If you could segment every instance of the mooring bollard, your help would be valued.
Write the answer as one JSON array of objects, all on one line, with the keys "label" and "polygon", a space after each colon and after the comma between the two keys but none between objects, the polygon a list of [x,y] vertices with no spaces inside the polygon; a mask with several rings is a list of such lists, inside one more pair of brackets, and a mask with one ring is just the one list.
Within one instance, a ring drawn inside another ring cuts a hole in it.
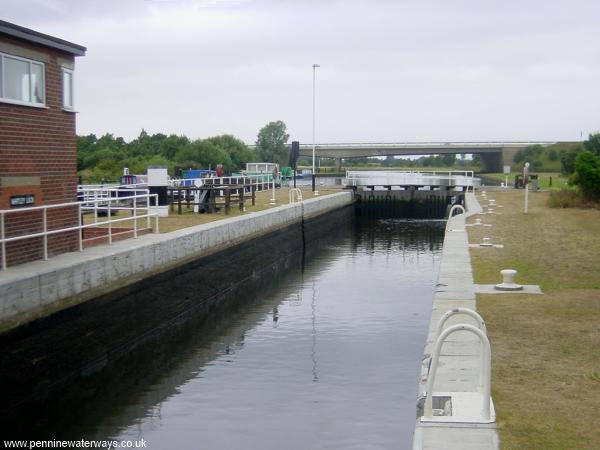
[{"label": "mooring bollard", "polygon": [[513,269],[505,269],[500,271],[503,281],[503,282],[494,286],[494,289],[504,291],[513,291],[522,290],[523,286],[514,282],[514,279],[517,274],[517,271]]},{"label": "mooring bollard", "polygon": [[484,237],[482,241],[479,245],[479,246],[484,247],[492,247],[493,245],[491,241],[491,238],[487,237]]}]

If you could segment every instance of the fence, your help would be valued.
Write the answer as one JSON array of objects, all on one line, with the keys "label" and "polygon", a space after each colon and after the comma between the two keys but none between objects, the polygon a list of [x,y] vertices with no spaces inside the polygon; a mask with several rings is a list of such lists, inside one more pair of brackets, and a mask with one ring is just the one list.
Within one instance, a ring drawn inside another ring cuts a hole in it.
[{"label": "fence", "polygon": [[[89,190],[86,201],[82,201],[15,209],[0,210],[0,233],[1,265],[2,270],[7,269],[7,243],[42,238],[42,253],[44,261],[48,259],[48,238],[62,233],[77,232],[77,244],[79,251],[83,251],[84,243],[103,238],[111,245],[114,237],[132,233],[134,238],[138,238],[138,220],[146,218],[146,228],[151,229],[151,218],[155,216],[155,233],[159,233],[158,213],[152,211],[151,199],[153,199],[154,205],[158,205],[158,195],[148,193],[117,196],[111,195],[112,191],[117,194],[124,190],[117,188],[108,188],[109,195],[98,198],[92,198]],[[7,216],[30,215],[38,213],[41,215],[41,231],[33,232],[7,237]],[[73,225],[49,230],[48,223],[48,212],[61,209],[77,211],[77,225]],[[102,235],[84,239],[83,230],[102,226]],[[126,221],[133,222],[133,229],[122,230],[113,232],[113,224]],[[94,214],[94,222],[90,224],[83,224],[83,215],[86,211]],[[112,214],[119,211],[131,211],[131,215],[127,217],[112,218]],[[99,221],[99,216],[106,214],[107,219]],[[145,214],[139,214],[140,210],[145,211]],[[108,189],[102,188],[103,193]]]},{"label": "fence", "polygon": [[[273,175],[269,173],[264,174],[255,174],[237,175],[222,177],[216,177],[196,179],[173,179],[171,187],[176,188],[182,186],[191,187],[195,186],[199,188],[203,186],[238,185],[242,185],[246,186],[246,192],[250,192],[249,186],[254,186],[256,192],[270,189],[273,181]],[[201,180],[199,185],[194,184],[195,180]]]},{"label": "fence", "polygon": [[461,187],[465,190],[474,189],[475,186],[479,185],[479,179],[474,177],[474,171],[346,171],[346,186],[438,186]]}]

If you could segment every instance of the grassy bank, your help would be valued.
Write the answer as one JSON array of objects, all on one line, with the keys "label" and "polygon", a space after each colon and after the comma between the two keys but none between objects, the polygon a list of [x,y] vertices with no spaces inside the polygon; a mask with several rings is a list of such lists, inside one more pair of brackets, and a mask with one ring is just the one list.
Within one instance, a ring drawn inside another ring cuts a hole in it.
[{"label": "grassy bank", "polygon": [[505,267],[519,270],[518,283],[541,285],[545,295],[477,295],[478,309],[486,320],[493,348],[493,394],[498,416],[498,427],[502,449],[597,449],[600,445],[600,429],[597,425],[600,412],[600,210],[553,209],[547,208],[548,193],[531,193],[529,215],[523,215],[523,191],[509,191],[491,192],[487,197],[497,199],[499,215],[483,215],[484,223],[493,223],[493,228],[472,227],[469,232],[470,242],[480,242],[483,235],[491,237],[494,242],[504,244],[504,249],[471,249],[475,283],[498,283],[500,278],[499,271]]},{"label": "grassy bank", "polygon": [[[544,173],[538,173],[538,185],[540,189],[550,189],[555,190],[568,187],[567,183],[568,177],[565,176],[558,172],[546,172]],[[494,185],[499,186],[500,184],[505,182],[505,174],[501,173],[487,173],[483,174],[477,174],[477,176],[481,177],[483,182],[487,185]],[[519,173],[513,173],[508,175],[508,182],[510,187],[514,186],[515,175],[523,175],[520,171]]]}]

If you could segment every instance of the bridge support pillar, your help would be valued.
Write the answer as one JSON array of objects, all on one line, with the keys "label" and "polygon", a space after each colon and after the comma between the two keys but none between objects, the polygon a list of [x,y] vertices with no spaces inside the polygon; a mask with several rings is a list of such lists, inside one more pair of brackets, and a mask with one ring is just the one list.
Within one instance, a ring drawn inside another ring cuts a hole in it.
[{"label": "bridge support pillar", "polygon": [[335,168],[336,172],[341,172],[342,170],[342,165],[343,159],[341,158],[335,158]]},{"label": "bridge support pillar", "polygon": [[511,166],[511,172],[513,168],[514,169],[513,165],[515,164],[514,162],[514,158],[516,154],[519,150],[518,148],[505,148],[503,149],[502,150],[502,165],[505,166]]},{"label": "bridge support pillar", "polygon": [[493,153],[481,153],[482,171],[484,172],[488,172],[503,173],[503,152],[495,152]]}]

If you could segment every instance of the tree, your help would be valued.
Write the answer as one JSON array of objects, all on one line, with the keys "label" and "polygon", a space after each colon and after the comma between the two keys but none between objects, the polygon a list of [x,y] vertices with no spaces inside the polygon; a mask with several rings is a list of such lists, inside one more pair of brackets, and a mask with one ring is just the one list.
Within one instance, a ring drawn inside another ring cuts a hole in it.
[{"label": "tree", "polygon": [[578,154],[582,151],[581,147],[576,147],[567,150],[563,150],[559,152],[559,157],[561,165],[561,172],[566,175],[572,174],[575,169],[575,161]]},{"label": "tree", "polygon": [[445,166],[452,166],[455,164],[456,160],[456,155],[454,154],[444,154],[439,156],[442,164]]},{"label": "tree", "polygon": [[600,157],[600,133],[596,133],[594,134],[590,134],[587,141],[584,142],[584,146],[586,150],[594,154],[595,155]]},{"label": "tree", "polygon": [[243,142],[231,135],[225,134],[223,135],[217,136],[206,139],[209,142],[220,148],[228,155],[231,160],[231,170],[242,170],[247,162],[254,162],[258,160],[258,155]]},{"label": "tree", "polygon": [[259,158],[264,162],[274,162],[283,165],[287,164],[288,156],[287,142],[289,138],[286,125],[283,121],[273,121],[275,122],[270,122],[262,128],[259,131],[256,143],[256,148]]},{"label": "tree", "polygon": [[181,165],[188,166],[196,168],[215,169],[218,164],[223,164],[225,170],[230,171],[232,164],[231,160],[224,150],[207,139],[203,140],[197,140],[190,143],[181,148],[177,153],[174,159]]},{"label": "tree", "polygon": [[394,156],[390,155],[389,155],[382,161],[382,165],[386,167],[392,166],[394,163]]},{"label": "tree", "polygon": [[575,172],[571,179],[572,182],[580,188],[583,195],[586,199],[596,201],[600,200],[600,157],[589,151],[585,150],[577,155],[575,162]]}]

